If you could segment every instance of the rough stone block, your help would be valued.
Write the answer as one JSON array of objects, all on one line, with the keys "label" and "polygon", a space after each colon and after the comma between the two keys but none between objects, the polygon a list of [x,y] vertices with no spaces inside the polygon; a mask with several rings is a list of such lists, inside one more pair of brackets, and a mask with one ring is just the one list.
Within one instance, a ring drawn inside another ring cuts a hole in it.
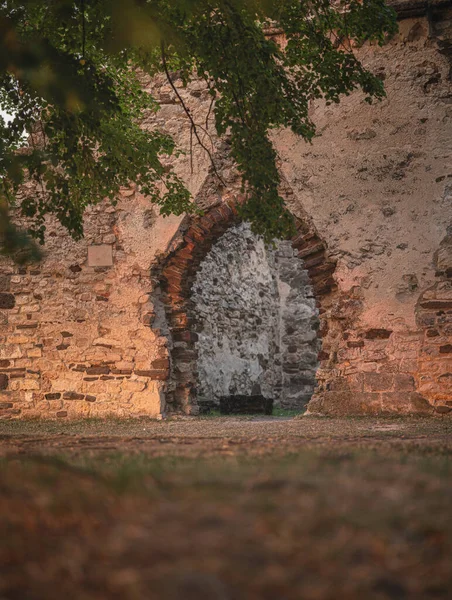
[{"label": "rough stone block", "polygon": [[19,379],[15,381],[11,381],[10,385],[10,389],[16,391],[21,390],[19,391],[39,390],[40,386],[38,381],[33,379]]},{"label": "rough stone block", "polygon": [[52,381],[52,389],[51,391],[55,393],[60,392],[64,393],[64,392],[68,391],[72,386],[73,388],[73,382],[69,380],[63,379],[59,379],[59,378]]},{"label": "rough stone block", "polygon": [[84,399],[84,395],[71,391],[67,392],[66,391],[63,395],[63,399],[68,400],[82,400]]},{"label": "rough stone block", "polygon": [[430,414],[433,412],[433,408],[426,399],[420,394],[416,392],[390,392],[382,394],[382,411],[385,412],[399,414]]},{"label": "rough stone block", "polygon": [[440,346],[439,351],[442,354],[447,354],[452,353],[452,344],[445,344],[447,345]]},{"label": "rough stone block", "polygon": [[109,267],[113,265],[113,261],[112,246],[110,245],[105,244],[101,245],[93,245],[88,247],[88,266],[95,267]]},{"label": "rough stone block", "polygon": [[85,418],[90,416],[90,411],[92,406],[95,406],[95,403],[86,402],[82,401],[70,401],[65,403],[62,409],[67,411],[67,417],[70,419]]},{"label": "rough stone block", "polygon": [[438,337],[440,334],[438,330],[436,329],[429,329],[426,331],[426,335],[429,339],[430,338]]},{"label": "rough stone block", "polygon": [[8,386],[8,377],[6,374],[2,373],[0,373],[0,390],[5,390]]},{"label": "rough stone block", "polygon": [[162,399],[161,384],[158,382],[151,382],[147,389],[142,392],[133,392],[130,401],[130,413],[135,415],[140,414],[146,415],[152,417],[156,417],[161,414],[163,398]]},{"label": "rough stone block", "polygon": [[169,370],[139,370],[135,371],[135,375],[141,376],[148,377],[153,380],[158,380],[163,381],[167,379],[169,374]]},{"label": "rough stone block", "polygon": [[16,344],[18,345],[27,344],[31,342],[31,338],[21,335],[15,335],[8,337],[7,340],[6,340],[8,344]]},{"label": "rough stone block", "polygon": [[162,359],[157,359],[152,361],[151,365],[153,369],[158,370],[164,370],[169,369],[169,359],[167,358],[160,358]]},{"label": "rough stone block", "polygon": [[438,311],[439,310],[452,309],[452,300],[430,300],[432,301],[421,302],[420,306],[424,309],[436,310]]},{"label": "rough stone block", "polygon": [[42,355],[42,349],[36,347],[29,350],[27,350],[27,356],[30,358],[40,358]]},{"label": "rough stone block", "polygon": [[370,329],[365,332],[365,338],[369,340],[382,340],[387,339],[391,336],[392,332],[393,331],[381,328],[372,328],[374,329]]},{"label": "rough stone block", "polygon": [[15,297],[14,295],[10,293],[0,292],[0,309],[11,309],[15,307],[16,301]]},{"label": "rough stone block", "polygon": [[415,391],[415,384],[414,377],[409,374],[396,374],[394,377],[394,387],[395,391]]},{"label": "rough stone block", "polygon": [[444,372],[446,373],[442,373],[438,378],[438,381],[447,385],[452,385],[452,373],[450,372]]},{"label": "rough stone block", "polygon": [[89,375],[98,375],[109,374],[110,372],[110,367],[106,366],[92,366],[94,367],[90,367],[86,368],[86,373]]},{"label": "rough stone block", "polygon": [[387,391],[392,389],[393,385],[394,378],[392,374],[371,372],[364,373],[364,379],[365,391],[372,392]]},{"label": "rough stone block", "polygon": [[450,407],[446,405],[437,405],[435,408],[435,412],[437,412],[439,414],[447,414],[451,412],[452,411],[452,407]]},{"label": "rough stone block", "polygon": [[350,348],[363,348],[364,346],[364,341],[362,340],[358,340],[360,341],[348,341],[347,343],[347,347]]},{"label": "rough stone block", "polygon": [[144,390],[146,384],[143,381],[127,380],[123,382],[122,387],[121,389],[125,391],[135,392],[139,392]]},{"label": "rough stone block", "polygon": [[10,289],[11,279],[11,275],[5,274],[0,274],[0,292],[8,292]]}]

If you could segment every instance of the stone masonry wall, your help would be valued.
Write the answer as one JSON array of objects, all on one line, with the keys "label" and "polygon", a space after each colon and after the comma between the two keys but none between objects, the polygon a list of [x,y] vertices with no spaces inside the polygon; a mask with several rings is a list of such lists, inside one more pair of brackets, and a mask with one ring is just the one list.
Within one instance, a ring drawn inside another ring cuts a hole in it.
[{"label": "stone masonry wall", "polygon": [[43,415],[55,417],[120,415],[145,413],[157,416],[161,411],[160,383],[154,371],[159,365],[160,350],[149,324],[149,272],[136,263],[125,238],[121,239],[121,212],[105,206],[87,215],[86,237],[82,243],[74,243],[57,228],[50,229],[45,259],[41,264],[26,268],[3,264],[0,271],[0,312],[1,334],[0,360],[1,410],[3,415],[31,417]]},{"label": "stone masonry wall", "polygon": [[303,408],[314,392],[318,345],[317,334],[314,328],[316,309],[308,276],[303,267],[303,262],[295,256],[290,243],[281,242],[276,249],[266,248],[263,242],[251,232],[249,225],[241,224],[228,230],[211,249],[198,270],[192,292],[194,325],[199,340],[195,344],[197,352],[197,400],[199,405],[217,405],[221,396],[262,394],[275,400],[276,405],[293,408]]},{"label": "stone masonry wall", "polygon": [[262,394],[267,398],[275,398],[276,389],[281,389],[280,369],[276,368],[275,361],[280,361],[279,350],[279,297],[272,254],[267,252],[264,244],[252,234],[248,226],[241,224],[230,229],[218,240],[202,263],[196,276],[192,298],[194,305],[193,313],[196,320],[194,326],[198,339],[196,344],[197,354],[198,386],[197,395],[199,404],[212,402],[217,405],[221,396]]},{"label": "stone masonry wall", "polygon": [[305,268],[305,262],[298,254],[290,242],[281,242],[275,253],[275,258],[279,296],[280,347],[282,376],[281,403],[282,408],[295,409],[305,408],[312,396],[317,385],[316,374],[319,365],[318,358],[321,342],[318,335],[319,325],[318,311],[315,295],[308,272]]}]

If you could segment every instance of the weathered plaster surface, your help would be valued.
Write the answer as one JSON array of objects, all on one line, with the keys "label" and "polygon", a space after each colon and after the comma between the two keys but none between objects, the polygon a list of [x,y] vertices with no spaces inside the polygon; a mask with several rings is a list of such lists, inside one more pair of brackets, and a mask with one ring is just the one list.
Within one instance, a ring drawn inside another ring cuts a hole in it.
[{"label": "weathered plaster surface", "polygon": [[363,102],[362,94],[355,94],[342,100],[339,106],[312,105],[311,113],[320,134],[310,146],[288,132],[279,132],[275,138],[282,160],[282,170],[296,193],[297,201],[312,218],[320,234],[327,242],[331,254],[339,259],[337,278],[344,290],[360,284],[364,294],[363,324],[378,320],[396,329],[415,326],[414,308],[419,291],[435,281],[432,260],[449,223],[452,191],[452,122],[450,64],[446,57],[439,54],[435,40],[427,38],[428,24],[424,18],[402,20],[398,38],[383,47],[365,47],[359,52],[364,64],[384,78],[387,98],[370,106]]}]

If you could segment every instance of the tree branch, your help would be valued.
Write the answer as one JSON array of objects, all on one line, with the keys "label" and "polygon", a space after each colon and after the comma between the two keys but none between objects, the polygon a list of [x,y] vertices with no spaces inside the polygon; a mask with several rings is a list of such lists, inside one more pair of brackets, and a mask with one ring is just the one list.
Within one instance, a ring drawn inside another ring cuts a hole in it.
[{"label": "tree branch", "polygon": [[167,65],[164,46],[164,42],[162,40],[161,45],[161,52],[162,62],[165,74],[168,81],[173,90],[181,104],[186,114],[190,121],[192,130],[199,144],[205,151],[209,157],[211,163],[215,174],[218,179],[225,188],[226,184],[218,172],[211,153],[209,149],[205,145],[201,139],[198,132],[198,126],[195,122],[188,107],[185,104],[182,98],[174,84],[171,78]]}]

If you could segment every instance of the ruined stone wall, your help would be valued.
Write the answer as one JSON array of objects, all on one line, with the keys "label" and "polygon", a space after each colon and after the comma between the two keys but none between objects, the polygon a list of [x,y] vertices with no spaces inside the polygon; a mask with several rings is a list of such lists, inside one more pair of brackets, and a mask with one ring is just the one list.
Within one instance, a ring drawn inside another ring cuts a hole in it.
[{"label": "ruined stone wall", "polygon": [[[0,417],[75,417],[117,415],[121,416],[140,415],[160,416],[165,410],[165,382],[169,368],[167,341],[157,326],[150,328],[156,317],[150,297],[153,290],[151,267],[157,256],[166,251],[181,222],[183,217],[164,217],[133,187],[122,190],[116,206],[105,203],[86,211],[84,239],[75,243],[53,219],[48,219],[43,261],[38,265],[21,268],[6,259],[0,260]],[[161,102],[160,112],[144,115],[142,126],[146,128],[159,127],[172,134],[179,147],[187,152],[179,157],[174,167],[184,178],[191,193],[196,194],[208,171],[208,159],[197,147],[190,159],[190,134],[182,108],[175,103],[175,95],[163,76],[150,81],[143,76],[143,86]],[[209,107],[195,83],[189,90],[180,91],[192,108],[195,118],[204,119]],[[180,79],[175,85],[183,88]]]},{"label": "ruined stone wall", "polygon": [[[381,47],[365,45],[356,51],[365,64],[384,79],[388,98],[369,107],[358,92],[332,107],[313,101],[311,112],[319,133],[310,146],[286,131],[274,132],[288,205],[297,218],[298,234],[291,243],[309,273],[320,314],[321,366],[317,373],[318,386],[309,410],[326,413],[445,412],[451,411],[452,379],[452,260],[450,228],[452,221],[452,94],[451,71],[452,10],[444,3],[430,3],[428,12],[422,3],[412,2],[415,7],[400,22],[400,34]],[[34,416],[159,415],[168,410],[192,412],[196,361],[194,324],[189,311],[190,290],[200,264],[216,240],[231,226],[232,200],[239,197],[237,179],[227,159],[227,144],[212,136],[213,150],[227,188],[223,189],[209,173],[209,159],[199,147],[190,159],[190,126],[170,86],[160,77],[142,84],[163,103],[160,112],[144,116],[143,127],[164,127],[187,154],[172,160],[200,206],[206,210],[206,217],[163,218],[136,189],[123,190],[117,206],[103,205],[87,211],[85,239],[76,243],[50,219],[43,263],[23,268],[2,259],[0,266],[0,416],[7,418]],[[280,336],[297,373],[285,373],[282,387],[299,386],[293,393],[302,395],[309,382],[298,349],[311,340]],[[209,108],[208,93],[200,82],[183,91],[181,80],[174,79],[195,119],[204,122]],[[296,314],[296,293],[288,313]]]},{"label": "ruined stone wall", "polygon": [[[39,416],[101,416],[111,413],[120,415],[144,412],[155,415],[161,414],[160,382],[151,380],[148,375],[157,366],[160,355],[156,337],[148,325],[150,278],[149,272],[133,254],[133,230],[128,229],[128,235],[121,236],[124,215],[120,209],[103,207],[87,214],[86,236],[83,242],[74,243],[57,228],[50,229],[46,250],[46,257],[42,264],[28,268],[19,268],[3,264],[1,271],[2,292],[0,296],[2,331],[1,359],[2,409],[6,415]],[[141,214],[142,220],[146,218],[144,210]],[[139,219],[138,209],[134,218]]]},{"label": "ruined stone wall", "polygon": [[276,248],[266,247],[261,239],[252,233],[249,225],[243,224],[231,228],[215,243],[198,270],[192,291],[194,329],[199,337],[195,345],[197,352],[197,400],[199,405],[218,405],[221,396],[261,394],[275,400],[275,405],[301,409],[307,404],[314,391],[318,349],[316,309],[311,285],[302,261],[295,256],[290,242],[280,242]]},{"label": "ruined stone wall", "polygon": [[[336,107],[313,102],[310,112],[320,132],[310,146],[288,132],[280,132],[274,137],[282,162],[281,168],[296,195],[292,207],[295,214],[302,207],[312,218],[319,235],[326,241],[330,255],[337,260],[336,278],[341,298],[323,313],[321,368],[318,373],[320,391],[310,409],[331,412],[426,411],[431,403],[442,413],[451,398],[450,325],[452,317],[450,282],[446,275],[451,257],[442,241],[452,220],[452,108],[451,57],[448,51],[452,37],[452,12],[449,8],[427,14],[418,6],[415,13],[421,16],[401,20],[399,36],[382,47],[364,46],[358,53],[364,64],[383,78],[388,98],[371,106],[365,105],[360,94],[353,94]],[[434,264],[441,244],[443,263],[440,269]]]}]

